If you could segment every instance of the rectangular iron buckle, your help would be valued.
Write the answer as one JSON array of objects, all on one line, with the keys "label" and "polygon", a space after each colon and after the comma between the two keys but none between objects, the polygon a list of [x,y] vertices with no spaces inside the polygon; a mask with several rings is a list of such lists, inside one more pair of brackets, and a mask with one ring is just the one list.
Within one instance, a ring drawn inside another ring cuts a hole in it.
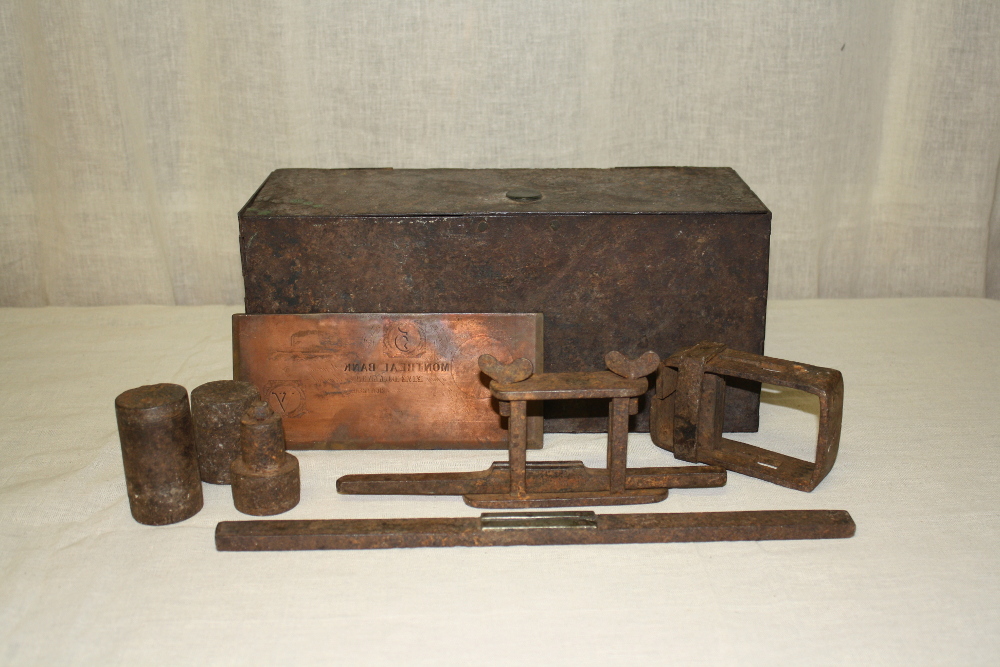
[{"label": "rectangular iron buckle", "polygon": [[[655,444],[674,453],[677,459],[720,466],[729,470],[802,491],[811,491],[821,482],[833,467],[838,451],[841,430],[843,401],[843,375],[836,370],[732,350],[721,344],[705,342],[677,353],[661,363],[651,410],[651,436]],[[725,377],[733,377],[801,390],[819,397],[820,417],[815,462],[810,462],[722,437],[722,427],[725,402]]]}]

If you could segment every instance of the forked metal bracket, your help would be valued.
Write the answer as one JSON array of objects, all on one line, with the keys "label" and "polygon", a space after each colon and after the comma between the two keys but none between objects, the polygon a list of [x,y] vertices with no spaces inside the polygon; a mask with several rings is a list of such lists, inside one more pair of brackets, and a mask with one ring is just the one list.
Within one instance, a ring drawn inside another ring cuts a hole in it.
[{"label": "forked metal bracket", "polygon": [[[721,468],[706,466],[691,467],[627,468],[628,417],[637,411],[639,397],[645,393],[648,385],[645,376],[653,372],[659,363],[658,355],[650,351],[632,361],[616,351],[605,356],[609,371],[573,373],[541,373],[534,376],[531,363],[525,358],[503,365],[490,355],[482,355],[479,363],[483,372],[493,379],[490,385],[491,394],[500,402],[500,414],[508,417],[509,462],[495,463],[489,470],[466,473],[447,473],[348,475],[337,480],[338,492],[348,494],[397,494],[462,495],[469,506],[490,509],[506,509],[635,504],[656,502],[665,499],[669,488],[717,487],[725,484],[727,474]],[[609,399],[607,469],[590,469],[578,461],[527,462],[527,402],[577,398]]]},{"label": "forked metal bracket", "polygon": [[[811,491],[824,479],[834,465],[838,451],[841,429],[844,384],[840,371],[731,350],[718,343],[703,342],[673,355],[661,363],[651,410],[650,433],[655,444],[674,453],[677,459],[720,466],[726,469],[802,491]],[[722,437],[722,428],[725,403],[725,377],[734,377],[802,390],[818,396],[820,411],[815,462],[810,462]]]},{"label": "forked metal bracket", "polygon": [[306,520],[236,521],[218,523],[216,531],[216,546],[218,551],[267,551],[433,547],[651,543],[762,540],[829,539],[852,537],[855,533],[855,524],[848,512],[841,510],[781,510],[694,513],[596,514],[590,511],[552,512],[484,513],[481,517],[445,518]]}]

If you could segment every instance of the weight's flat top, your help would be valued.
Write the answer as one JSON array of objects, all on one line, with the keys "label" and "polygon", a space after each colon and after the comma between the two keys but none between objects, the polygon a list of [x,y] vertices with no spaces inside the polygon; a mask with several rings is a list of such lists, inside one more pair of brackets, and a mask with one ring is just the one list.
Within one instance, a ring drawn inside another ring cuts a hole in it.
[{"label": "weight's flat top", "polygon": [[205,383],[195,388],[191,393],[191,401],[193,405],[206,404],[215,404],[242,403],[250,399],[260,399],[260,394],[256,387],[248,382],[229,380],[221,380]]},{"label": "weight's flat top", "polygon": [[[549,214],[609,213],[769,213],[767,209],[733,169],[724,167],[638,167],[605,169],[282,169],[274,171],[240,213],[241,217],[417,216],[544,213]],[[542,194],[539,199],[514,197],[507,194],[531,190]]]},{"label": "weight's flat top", "polygon": [[174,404],[183,401],[187,404],[187,393],[185,387],[175,384],[169,383],[151,384],[127,390],[116,397],[115,404],[118,409],[131,410],[145,410]]}]

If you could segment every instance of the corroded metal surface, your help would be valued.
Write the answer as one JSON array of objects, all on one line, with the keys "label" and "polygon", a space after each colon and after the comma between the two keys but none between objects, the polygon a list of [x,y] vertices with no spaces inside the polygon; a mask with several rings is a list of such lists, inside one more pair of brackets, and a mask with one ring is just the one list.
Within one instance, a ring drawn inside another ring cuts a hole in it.
[{"label": "corroded metal surface", "polygon": [[241,421],[241,445],[240,456],[232,463],[231,472],[232,493],[236,509],[247,514],[262,516],[278,514],[287,511],[299,503],[300,495],[300,480],[298,459],[286,452],[281,418],[272,411],[265,401],[256,401],[246,412]]},{"label": "corroded metal surface", "polygon": [[[619,372],[543,373],[532,375],[523,358],[504,364],[487,354],[479,358],[480,368],[491,377],[490,392],[499,401],[500,413],[508,416],[508,463],[496,463],[488,470],[480,472],[382,475],[347,475],[337,481],[338,492],[349,494],[379,494],[462,495],[468,505],[484,508],[524,508],[635,504],[657,502],[666,498],[669,488],[717,487],[726,484],[725,472],[719,468],[703,467],[628,469],[627,461],[628,415],[636,413],[636,399],[648,389],[645,377],[622,377],[652,372],[660,361],[655,353],[648,352],[633,361],[620,354],[609,354],[610,364]],[[576,461],[527,463],[526,410],[527,402],[576,398],[611,400],[608,412],[608,456],[606,469],[591,469]],[[521,380],[501,382],[513,378]]]},{"label": "corroded metal surface", "polygon": [[573,373],[539,373],[517,383],[507,383],[494,380],[490,385],[491,392],[500,401],[566,400],[579,398],[596,399],[626,398],[641,396],[646,390],[648,381],[644,378],[628,379],[607,371]]},{"label": "corroded metal surface", "polygon": [[193,437],[193,428],[187,393],[183,386],[166,383],[139,387],[125,391],[115,399],[115,404],[130,510],[136,521],[149,525],[164,525],[179,522],[196,514],[203,507],[203,496]]},{"label": "corroded metal surface", "polygon": [[521,358],[509,363],[505,363],[498,360],[491,354],[482,354],[478,360],[479,368],[489,377],[504,383],[519,382],[528,378],[536,371],[532,362],[526,358]]},{"label": "corroded metal surface", "polygon": [[[345,475],[337,480],[337,491],[346,494],[433,495],[504,494],[510,489],[510,462],[494,462],[488,470],[472,472]],[[610,480],[606,469],[587,468],[581,461],[526,461],[526,487],[532,493],[606,492],[610,490]],[[627,468],[625,487],[631,490],[654,488],[707,488],[725,486],[727,472],[718,466],[676,466],[671,467]]]},{"label": "corroded metal surface", "polygon": [[240,450],[240,422],[244,414],[253,402],[260,399],[259,391],[251,383],[227,380],[206,383],[191,391],[191,409],[194,426],[194,436],[199,468],[202,481],[215,484],[230,484],[230,469]]},{"label": "corroded metal surface", "polygon": [[216,530],[216,546],[219,551],[260,551],[434,547],[599,544],[821,539],[849,538],[855,534],[856,526],[848,512],[841,510],[781,510],[737,512],[614,514],[601,515],[590,512],[549,512],[484,514],[480,517],[396,519],[368,519],[220,522]]},{"label": "corroded metal surface", "polygon": [[[490,390],[509,414],[508,440],[509,458],[509,488],[501,493],[473,493],[464,495],[465,502],[472,506],[490,509],[635,504],[658,502],[666,498],[668,487],[629,488],[626,483],[628,475],[627,462],[628,417],[636,405],[632,400],[644,394],[647,388],[646,377],[635,377],[638,369],[645,369],[644,375],[654,371],[660,360],[655,352],[648,351],[633,361],[616,350],[605,355],[605,360],[618,371],[536,374],[517,382],[502,382],[509,375],[503,367],[498,368],[488,359],[480,358],[480,367],[491,377]],[[608,418],[607,490],[597,491],[575,489],[559,492],[528,490],[526,465],[525,410],[528,401],[566,400],[568,399],[610,399]]]},{"label": "corroded metal surface", "polygon": [[[540,312],[546,314],[545,370],[555,372],[603,370],[603,352],[615,348],[632,357],[646,350],[673,351],[710,338],[747,352],[763,353],[771,214],[733,170],[722,168],[636,168],[632,169],[448,170],[332,170],[296,169],[275,171],[240,213],[240,235],[247,313],[394,312]],[[552,431],[603,431],[606,427],[604,402],[579,399],[547,404],[545,429]],[[726,431],[756,431],[759,385],[751,381],[727,386]],[[648,393],[631,421],[633,430],[648,431]],[[536,190],[540,197],[508,196],[521,190]]]},{"label": "corroded metal surface", "polygon": [[[233,316],[235,377],[252,382],[284,421],[288,447],[295,449],[343,449],[504,448],[506,440],[501,420],[476,361],[487,352],[506,362],[525,356],[534,367],[542,368],[542,316],[537,314],[348,314],[314,315],[237,315]],[[542,424],[533,407],[528,426],[532,448],[541,446]]]},{"label": "corroded metal surface", "polygon": [[605,363],[608,369],[621,377],[634,380],[652,374],[656,369],[660,361],[659,357],[655,352],[649,351],[641,355],[636,359],[630,359],[618,351],[611,351],[605,355]]},{"label": "corroded metal surface", "polygon": [[[673,355],[661,363],[652,407],[651,436],[655,444],[674,453],[678,459],[714,465],[801,491],[812,491],[826,476],[834,465],[838,452],[842,418],[844,385],[841,373],[834,369],[819,367],[732,350],[720,343],[704,342]],[[722,437],[724,404],[726,399],[725,384],[731,378],[746,379],[801,390],[815,395],[819,398],[820,416],[815,461],[810,462]]]},{"label": "corroded metal surface", "polygon": [[[695,212],[722,213],[768,213],[766,207],[732,169],[695,167],[629,167],[612,169],[283,169],[274,171],[248,205],[245,213],[262,216],[300,216],[316,218],[329,215],[348,216],[371,214],[390,216],[450,216],[477,213],[517,214],[525,212],[568,213],[685,214]],[[508,194],[514,189],[531,189],[540,196],[519,197]],[[523,203],[531,203],[531,209],[525,209]]]}]

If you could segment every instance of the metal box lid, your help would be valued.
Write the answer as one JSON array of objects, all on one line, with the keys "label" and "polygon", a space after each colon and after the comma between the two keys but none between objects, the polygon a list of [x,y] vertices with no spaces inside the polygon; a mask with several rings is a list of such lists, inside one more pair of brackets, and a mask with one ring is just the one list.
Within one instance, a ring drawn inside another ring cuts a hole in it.
[{"label": "metal box lid", "polygon": [[[644,214],[723,213],[766,213],[770,212],[732,168],[723,167],[629,167],[606,169],[276,169],[241,212],[241,217],[362,216],[438,216],[480,214],[639,213]],[[540,199],[514,200],[507,193],[528,189],[540,193]]]}]

